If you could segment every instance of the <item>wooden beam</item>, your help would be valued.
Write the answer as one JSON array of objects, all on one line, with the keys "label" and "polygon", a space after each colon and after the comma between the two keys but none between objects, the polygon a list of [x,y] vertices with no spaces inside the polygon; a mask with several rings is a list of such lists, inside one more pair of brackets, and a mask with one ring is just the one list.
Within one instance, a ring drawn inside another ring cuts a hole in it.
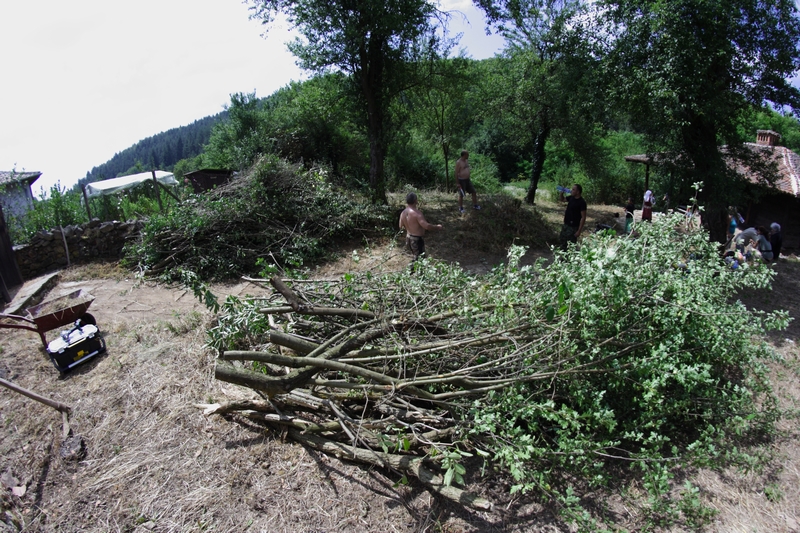
[{"label": "wooden beam", "polygon": [[155,170],[151,170],[152,176],[152,178],[155,185],[154,189],[159,206],[160,212],[164,211],[163,205],[160,196],[159,183],[157,180]]}]

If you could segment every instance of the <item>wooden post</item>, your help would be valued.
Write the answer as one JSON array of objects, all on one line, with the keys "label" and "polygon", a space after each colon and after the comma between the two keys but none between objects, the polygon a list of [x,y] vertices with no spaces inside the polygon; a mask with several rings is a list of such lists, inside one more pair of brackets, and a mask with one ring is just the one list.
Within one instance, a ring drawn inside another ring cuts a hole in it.
[{"label": "wooden post", "polygon": [[154,184],[154,188],[156,196],[158,201],[160,212],[164,211],[162,203],[160,196],[160,191],[159,184],[157,180],[155,170],[152,170],[152,177]]},{"label": "wooden post", "polygon": [[172,197],[179,203],[181,203],[181,200],[171,191],[169,189],[166,185],[159,183],[157,184],[168,194]]},{"label": "wooden post", "polygon": [[86,206],[87,214],[90,222],[92,219],[92,217],[89,204],[89,200],[86,192],[86,188],[84,184],[81,184],[81,188],[83,195],[84,201]]},{"label": "wooden post", "polygon": [[8,297],[10,302],[9,288],[13,288],[23,284],[24,280],[18,266],[13,249],[13,244],[8,233],[8,230],[1,204],[0,206],[0,273],[5,287],[4,298]]}]

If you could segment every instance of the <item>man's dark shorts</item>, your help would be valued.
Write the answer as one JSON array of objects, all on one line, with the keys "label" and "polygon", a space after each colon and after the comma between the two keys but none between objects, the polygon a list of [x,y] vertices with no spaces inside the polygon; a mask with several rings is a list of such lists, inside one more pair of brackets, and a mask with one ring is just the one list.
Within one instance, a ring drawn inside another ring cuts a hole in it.
[{"label": "man's dark shorts", "polygon": [[458,183],[462,190],[466,193],[472,194],[476,194],[476,191],[469,178],[465,179],[458,178]]},{"label": "man's dark shorts", "polygon": [[566,251],[569,242],[577,243],[577,238],[575,234],[578,228],[563,224],[560,234],[560,242],[562,250]]},{"label": "man's dark shorts", "polygon": [[415,260],[420,256],[425,253],[425,248],[424,239],[419,236],[407,235],[406,240],[407,247],[411,250]]}]

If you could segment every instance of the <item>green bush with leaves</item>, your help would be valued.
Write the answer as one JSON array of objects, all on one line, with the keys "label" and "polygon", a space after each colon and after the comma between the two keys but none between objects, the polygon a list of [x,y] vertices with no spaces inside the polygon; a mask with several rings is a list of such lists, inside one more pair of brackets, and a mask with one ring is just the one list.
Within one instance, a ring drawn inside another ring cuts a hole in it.
[{"label": "green bush with leaves", "polygon": [[[599,530],[610,518],[583,505],[583,495],[600,487],[613,490],[635,484],[647,493],[635,502],[647,528],[679,523],[696,528],[709,521],[714,512],[704,506],[690,482],[678,492],[672,478],[680,467],[741,465],[748,468],[762,460],[753,444],[769,437],[780,414],[767,375],[767,364],[775,358],[765,338],[766,331],[788,325],[786,312],[763,313],[746,307],[735,297],[740,290],[769,290],[774,271],[758,262],[731,268],[704,231],[684,227],[684,216],[664,217],[637,226],[632,236],[618,236],[611,231],[587,235],[578,248],[555,252],[554,262],[520,266],[525,249],[512,246],[507,263],[484,275],[473,275],[452,265],[423,258],[410,269],[388,274],[346,274],[342,280],[294,283],[291,290],[317,314],[297,309],[303,320],[286,318],[285,290],[269,302],[227,302],[210,342],[228,360],[252,358],[256,375],[265,363],[290,364],[275,347],[285,341],[272,334],[303,336],[289,346],[310,354],[296,365],[310,365],[310,357],[330,358],[288,375],[246,378],[274,393],[304,386],[301,376],[315,380],[304,392],[334,402],[362,427],[367,427],[396,454],[406,455],[405,464],[421,461],[440,467],[443,485],[469,483],[481,465],[460,460],[471,456],[509,477],[513,491],[534,493],[557,505],[566,520],[585,530]],[[326,438],[353,445],[335,418],[316,422]],[[410,404],[425,421],[426,439],[416,439],[414,418],[397,420]],[[346,314],[365,313],[364,320],[343,324],[340,313],[325,317],[325,308],[344,308]],[[283,414],[291,414],[290,398],[281,397]],[[366,441],[369,457],[378,449]],[[317,340],[298,349],[309,337]],[[388,414],[379,407],[394,405]]]},{"label": "green bush with leaves", "polygon": [[727,442],[748,435],[768,433],[778,414],[764,365],[774,356],[764,338],[765,331],[788,325],[786,312],[765,313],[747,309],[735,296],[740,289],[769,290],[774,271],[762,264],[749,264],[735,270],[722,260],[717,247],[704,232],[683,230],[681,216],[664,218],[636,227],[636,238],[597,234],[584,239],[580,248],[558,256],[553,265],[498,270],[485,288],[504,314],[515,315],[511,302],[526,302],[527,321],[536,332],[528,348],[529,364],[516,385],[492,392],[473,402],[470,436],[515,478],[514,490],[546,490],[574,474],[590,485],[607,483],[618,465],[643,469],[646,486],[657,502],[664,498],[674,465],[715,464],[738,459]]},{"label": "green bush with leaves", "polygon": [[16,244],[28,243],[33,236],[39,231],[48,230],[62,226],[74,225],[88,222],[88,216],[85,209],[81,204],[81,193],[74,191],[69,191],[58,182],[49,189],[49,198],[42,188],[39,198],[33,204],[32,209],[20,217],[9,213],[6,214],[9,231],[12,241]]},{"label": "green bush with leaves", "polygon": [[126,247],[126,263],[152,274],[162,274],[178,279],[181,271],[191,271],[202,279],[227,279],[245,273],[254,274],[264,262],[282,267],[298,267],[325,254],[327,247],[339,239],[350,238],[363,233],[382,234],[382,228],[390,228],[388,208],[372,206],[330,185],[325,170],[318,168],[307,170],[273,156],[263,158],[250,170],[227,185],[203,195],[195,196],[164,214],[157,214],[148,219],[139,241]]}]

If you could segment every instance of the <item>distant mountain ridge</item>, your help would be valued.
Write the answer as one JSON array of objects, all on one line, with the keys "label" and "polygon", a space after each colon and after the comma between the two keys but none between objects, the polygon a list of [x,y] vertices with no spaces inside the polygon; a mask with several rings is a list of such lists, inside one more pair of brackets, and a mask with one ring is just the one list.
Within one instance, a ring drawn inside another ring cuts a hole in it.
[{"label": "distant mountain ridge", "polygon": [[116,177],[127,172],[139,163],[145,171],[150,169],[169,170],[180,160],[197,156],[202,152],[204,145],[208,143],[214,125],[228,117],[228,111],[223,111],[215,115],[205,117],[185,126],[177,127],[142,140],[130,147],[116,154],[107,162],[93,168],[79,181],[79,185]]}]

